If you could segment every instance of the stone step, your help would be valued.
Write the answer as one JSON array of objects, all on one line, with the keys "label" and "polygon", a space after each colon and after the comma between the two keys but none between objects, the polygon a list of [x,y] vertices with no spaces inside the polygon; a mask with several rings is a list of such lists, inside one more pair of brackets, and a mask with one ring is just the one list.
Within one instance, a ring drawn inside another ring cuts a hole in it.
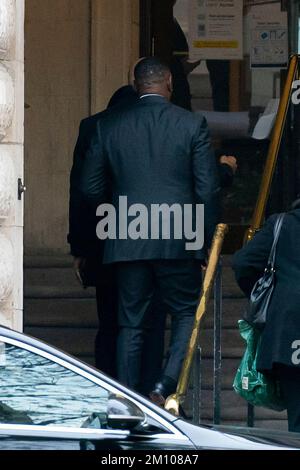
[{"label": "stone step", "polygon": [[[83,291],[84,297],[66,298],[60,297],[52,298],[35,296],[24,300],[24,310],[25,324],[28,326],[56,326],[77,327],[84,326],[97,327],[97,314],[96,301],[94,297],[94,290]],[[222,329],[236,329],[238,320],[242,317],[247,302],[243,299],[224,299],[223,304]],[[201,328],[206,329],[212,329],[214,322],[212,305],[203,320]],[[167,327],[170,328],[170,317],[167,322]]]},{"label": "stone step", "polygon": [[28,255],[24,255],[24,269],[31,268],[53,268],[70,267],[72,266],[73,258],[70,254],[65,254],[61,255],[53,255],[49,256],[37,255],[32,256]]},{"label": "stone step", "polygon": [[[238,328],[238,320],[242,319],[248,302],[246,298],[234,298],[230,299],[228,298],[224,298],[222,304],[222,329],[234,329]],[[213,328],[214,321],[213,300],[203,320],[201,327],[206,329],[209,328]]]},{"label": "stone step", "polygon": [[24,300],[24,323],[26,327],[32,326],[35,327],[54,327],[85,328],[89,327],[96,328],[98,327],[98,321],[96,303],[95,298],[78,298],[72,299],[58,298],[46,299],[34,298],[28,299],[28,298]]},{"label": "stone step", "polygon": [[52,286],[48,285],[24,286],[24,295],[25,299],[72,299],[86,299],[95,298],[95,289],[93,288],[83,289],[79,284],[77,285],[75,284],[71,286],[58,285]]},{"label": "stone step", "polygon": [[[247,419],[247,402],[233,390],[222,390],[221,401],[222,419]],[[280,412],[257,406],[255,409],[255,415],[257,419],[267,419],[286,420],[286,411]],[[204,420],[206,416],[211,416],[213,409],[213,395],[212,390],[203,390],[201,396],[201,408]],[[186,400],[185,407],[187,411],[191,408],[191,394],[189,394]]]},{"label": "stone step", "polygon": [[47,327],[35,327],[25,327],[24,332],[29,335],[39,339],[72,355],[84,357],[87,356],[92,356],[94,351],[94,343],[97,332],[97,328],[77,328]]},{"label": "stone step", "polygon": [[77,286],[78,282],[75,276],[74,270],[71,266],[65,267],[47,267],[49,268],[38,267],[24,268],[24,281],[25,287],[38,286],[48,286],[52,287],[57,286],[70,287]]},{"label": "stone step", "polygon": [[[239,331],[236,327],[235,329],[223,329],[221,338],[222,350],[222,358],[241,358],[244,352],[245,348],[245,344],[240,336]],[[213,329],[205,329],[200,332],[199,339],[202,351],[202,356],[212,357],[213,355],[214,333]]]},{"label": "stone step", "polygon": [[[230,421],[234,420],[247,422],[247,405],[237,406],[227,406],[225,402],[221,408],[221,421]],[[255,407],[255,422],[263,420],[274,421],[278,422],[279,421],[284,422],[287,427],[287,416],[286,412],[279,413],[265,408],[259,407]],[[213,409],[204,408],[201,412],[201,418],[209,422],[213,422]],[[187,410],[187,415],[191,416],[192,414],[191,410]]]},{"label": "stone step", "polygon": [[[221,381],[222,391],[233,391],[232,386],[233,382],[240,360],[238,359],[224,359],[222,362],[222,370]],[[203,358],[201,364],[201,381],[203,390],[211,391],[213,387],[213,377],[214,373],[213,368],[213,360],[211,359]],[[95,362],[93,354],[93,351],[91,351],[91,355],[87,356],[79,355],[78,359],[83,360],[82,361],[94,366]],[[191,383],[190,388],[192,392],[193,389],[193,376],[191,376]]]},{"label": "stone step", "polygon": [[[274,429],[277,431],[282,431],[287,432],[288,430],[288,426],[287,421],[283,420],[274,420],[256,419],[255,422],[255,428],[264,429]],[[233,426],[244,427],[246,426],[246,422],[243,418],[243,420],[222,420],[222,425],[227,426]],[[206,420],[202,419],[202,424],[207,424],[211,425],[212,421],[210,420]],[[223,432],[228,432],[228,429],[224,429]],[[222,431],[221,427],[220,430]]]},{"label": "stone step", "polygon": [[[93,343],[97,332],[97,328],[91,327],[87,327],[83,328],[82,326],[74,328],[72,327],[49,327],[27,326],[25,324],[25,333],[47,342],[52,345],[57,347],[77,356],[89,356],[93,350]],[[243,351],[243,344],[237,332],[230,330],[223,330],[223,358],[240,358]],[[212,357],[211,351],[212,347],[213,334],[213,330],[206,330],[200,340],[202,347],[202,353],[203,357]],[[169,337],[169,332],[167,331],[165,336]]]},{"label": "stone step", "polygon": [[223,292],[223,297],[226,298],[232,299],[233,298],[244,298],[244,294],[243,293],[237,285],[234,273],[231,267],[229,266],[224,266],[222,270]]},{"label": "stone step", "polygon": [[[222,420],[247,420],[247,402],[242,398],[233,390],[222,390],[221,399],[221,414]],[[203,419],[209,420],[213,420],[213,394],[212,390],[203,390],[201,397],[201,415]],[[260,420],[272,420],[285,421],[287,418],[286,411],[280,412],[261,407],[255,407],[255,419]],[[192,405],[192,397],[190,391],[185,403],[184,408],[188,415],[191,415]]]},{"label": "stone step", "polygon": [[[222,377],[222,392],[226,390],[232,391],[232,386],[233,380],[236,370],[236,365],[238,365],[239,361],[228,359],[224,359],[222,369],[223,370]],[[202,389],[212,394],[213,386],[213,363],[211,359],[204,358],[202,361]],[[91,355],[80,355],[76,358],[85,363],[90,365],[95,366],[95,359],[91,351]],[[193,376],[191,379],[189,390],[189,398],[190,400],[190,395],[193,391]],[[234,361],[234,363],[230,364],[230,361]]]},{"label": "stone step", "polygon": [[[74,294],[78,297],[78,291],[82,297],[83,296],[81,287],[76,278],[70,260],[68,265],[65,265],[65,261],[64,258],[60,259],[52,266],[45,267],[40,265],[38,261],[36,261],[36,265],[30,265],[24,268],[24,283],[25,297],[36,297],[40,291],[41,297],[49,296],[49,298],[54,297],[63,297],[65,291],[66,298],[68,298]],[[223,265],[223,292],[224,298],[243,298],[243,294],[237,286],[231,266],[231,257],[224,257]],[[59,266],[59,262],[61,262],[61,266]]]},{"label": "stone step", "polygon": [[[221,386],[223,390],[232,390],[232,385],[238,368],[240,363],[240,358],[222,358],[221,379]],[[214,377],[214,363],[212,358],[203,357],[201,361],[201,381],[203,389],[212,389],[213,385]],[[191,389],[193,386],[193,378],[191,375]]]}]

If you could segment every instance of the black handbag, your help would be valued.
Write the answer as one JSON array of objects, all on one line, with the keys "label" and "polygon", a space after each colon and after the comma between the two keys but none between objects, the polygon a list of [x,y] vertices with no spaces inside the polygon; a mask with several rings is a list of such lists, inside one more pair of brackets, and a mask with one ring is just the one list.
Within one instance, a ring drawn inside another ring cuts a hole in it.
[{"label": "black handbag", "polygon": [[274,237],[272,246],[269,257],[267,266],[262,277],[256,282],[252,290],[248,307],[245,318],[248,322],[259,329],[263,329],[266,323],[267,313],[271,298],[275,285],[275,262],[277,245],[285,214],[280,214],[274,226]]}]

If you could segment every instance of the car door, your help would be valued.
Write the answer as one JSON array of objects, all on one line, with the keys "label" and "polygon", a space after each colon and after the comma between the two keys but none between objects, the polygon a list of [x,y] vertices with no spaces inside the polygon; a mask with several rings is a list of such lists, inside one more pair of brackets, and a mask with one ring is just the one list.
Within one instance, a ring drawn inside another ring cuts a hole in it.
[{"label": "car door", "polygon": [[116,448],[115,442],[122,441],[129,435],[129,431],[116,431],[98,430],[82,429],[56,428],[28,425],[14,425],[0,424],[0,450],[79,450],[92,450],[97,449],[107,450]]},{"label": "car door", "polygon": [[[108,411],[112,397],[121,397],[129,403],[131,398],[124,397],[124,393],[119,391],[117,382],[115,387],[77,367],[72,363],[50,354],[41,349],[11,338],[6,338],[0,335],[0,448],[25,449],[96,449],[100,450],[121,449],[190,449],[194,447],[187,438],[170,424],[142,406],[145,417],[145,422],[130,432],[122,426],[118,429],[111,429],[107,421]],[[138,405],[132,402],[135,407]]]}]

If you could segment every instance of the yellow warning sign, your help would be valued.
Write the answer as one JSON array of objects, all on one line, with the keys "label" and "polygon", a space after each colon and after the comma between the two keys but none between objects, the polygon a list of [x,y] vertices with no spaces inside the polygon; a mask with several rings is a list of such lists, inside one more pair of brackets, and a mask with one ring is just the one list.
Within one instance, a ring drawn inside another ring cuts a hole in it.
[{"label": "yellow warning sign", "polygon": [[204,41],[198,40],[193,42],[193,47],[198,48],[220,48],[218,49],[225,48],[235,49],[239,48],[239,42],[237,41]]}]

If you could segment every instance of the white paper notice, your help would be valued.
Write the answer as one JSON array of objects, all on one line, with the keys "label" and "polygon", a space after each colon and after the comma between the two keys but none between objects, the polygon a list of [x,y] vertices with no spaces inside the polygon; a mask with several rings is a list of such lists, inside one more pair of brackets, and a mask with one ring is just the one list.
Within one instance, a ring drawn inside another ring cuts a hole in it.
[{"label": "white paper notice", "polygon": [[286,68],[288,63],[288,20],[287,13],[281,11],[280,3],[278,4],[254,7],[251,10],[250,24],[251,32],[251,68]]},{"label": "white paper notice", "polygon": [[222,1],[212,0],[189,0],[189,33],[190,53],[191,59],[202,59],[231,60],[243,58],[243,0]]}]

